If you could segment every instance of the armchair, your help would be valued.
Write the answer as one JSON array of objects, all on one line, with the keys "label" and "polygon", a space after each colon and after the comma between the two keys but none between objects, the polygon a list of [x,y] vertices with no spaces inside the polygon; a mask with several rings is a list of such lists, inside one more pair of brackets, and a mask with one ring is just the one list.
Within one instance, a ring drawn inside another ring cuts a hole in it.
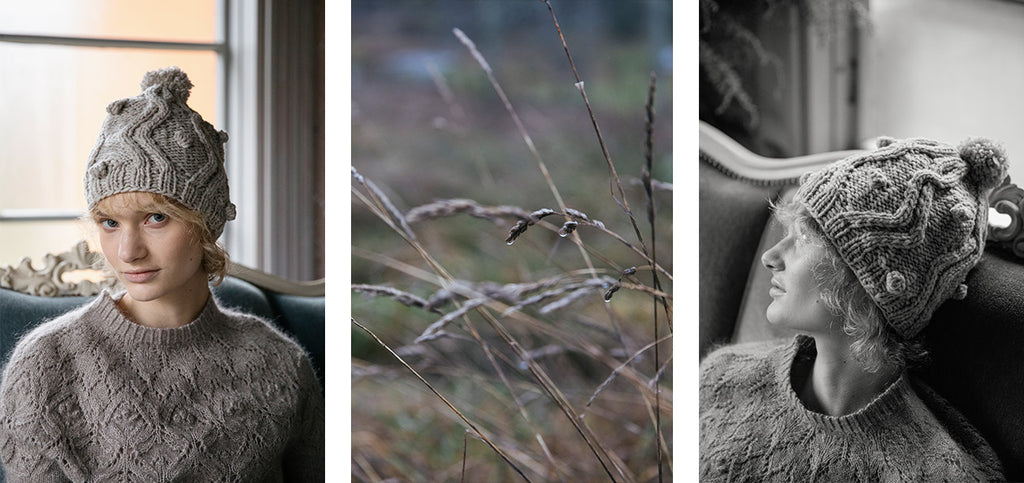
[{"label": "armchair", "polygon": [[[989,242],[982,260],[968,276],[969,291],[966,300],[950,300],[940,307],[923,333],[931,360],[917,375],[959,410],[991,444],[1001,459],[1009,481],[1024,481],[1024,366],[1020,363],[1024,338],[1024,223],[1024,191],[1008,182],[994,191],[989,201],[998,212],[1011,216],[1009,226],[990,228]],[[769,303],[770,273],[760,265],[760,255],[782,237],[781,228],[771,220],[768,201],[793,195],[801,174],[847,156],[857,151],[831,152],[785,159],[768,159],[752,153],[710,125],[701,122],[699,138],[699,271],[699,346],[702,359],[714,344],[786,338],[792,335],[767,324],[764,313]]]}]

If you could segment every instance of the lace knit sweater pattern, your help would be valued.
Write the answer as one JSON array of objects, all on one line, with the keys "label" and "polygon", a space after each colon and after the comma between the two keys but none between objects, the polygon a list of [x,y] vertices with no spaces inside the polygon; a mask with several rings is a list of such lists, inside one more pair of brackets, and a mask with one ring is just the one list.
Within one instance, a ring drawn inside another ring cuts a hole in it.
[{"label": "lace knit sweater pattern", "polygon": [[1001,467],[993,451],[965,419],[936,394],[905,373],[867,406],[849,415],[834,417],[807,410],[792,388],[790,375],[794,365],[813,363],[815,342],[810,337],[798,336],[791,344],[775,345],[756,343],[723,347],[708,355],[701,364],[699,405],[700,415],[700,481],[957,481],[961,482],[1002,480]]},{"label": "lace knit sweater pattern", "polygon": [[262,319],[220,308],[212,297],[196,320],[178,329],[154,329],[137,325],[126,318],[115,305],[120,298],[105,292],[90,304],[45,323],[24,336],[12,353],[0,385],[0,451],[8,482],[83,481],[324,481],[324,403],[320,387],[306,354],[297,344]]}]

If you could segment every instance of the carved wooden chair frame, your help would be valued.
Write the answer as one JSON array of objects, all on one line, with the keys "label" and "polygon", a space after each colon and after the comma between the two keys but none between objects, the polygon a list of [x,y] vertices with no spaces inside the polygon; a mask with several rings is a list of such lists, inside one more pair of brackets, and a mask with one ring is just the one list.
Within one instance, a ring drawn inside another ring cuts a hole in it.
[{"label": "carved wooden chair frame", "polygon": [[[86,275],[102,273],[103,261],[102,254],[90,251],[87,242],[82,240],[68,251],[58,254],[44,254],[43,259],[43,267],[35,268],[28,257],[23,258],[17,267],[10,266],[0,267],[0,288],[12,290],[31,295],[52,297],[59,296],[93,296],[105,289],[117,290],[121,286],[116,278],[108,274],[98,277],[68,277],[72,274]],[[304,296],[325,296],[325,279],[303,282],[299,282],[280,277],[235,263],[230,263],[227,274],[265,289],[284,294]]]}]

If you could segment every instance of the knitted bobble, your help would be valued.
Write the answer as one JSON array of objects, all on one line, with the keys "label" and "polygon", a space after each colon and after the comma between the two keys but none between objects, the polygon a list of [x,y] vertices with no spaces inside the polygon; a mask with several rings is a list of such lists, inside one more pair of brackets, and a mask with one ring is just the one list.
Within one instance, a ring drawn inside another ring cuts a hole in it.
[{"label": "knitted bobble", "polygon": [[951,213],[962,223],[966,223],[970,222],[974,220],[974,210],[969,206],[962,204],[958,204],[951,209]]},{"label": "knitted bobble", "polygon": [[187,101],[190,94],[190,90],[193,86],[187,75],[176,66],[147,72],[140,83],[141,90],[145,91],[149,88],[155,85],[161,85],[167,90],[168,96],[172,93],[177,96],[183,101]]},{"label": "knitted bobble", "polygon": [[218,135],[219,139],[222,144],[226,143],[228,141],[229,137],[228,133],[222,130],[218,131]]},{"label": "knitted bobble", "polygon": [[106,177],[109,173],[109,166],[105,161],[100,162],[95,164],[88,170],[95,179],[102,179]]},{"label": "knitted bobble", "polygon": [[955,300],[962,300],[966,298],[968,290],[968,286],[965,284],[959,284],[954,292],[951,297]]},{"label": "knitted bobble", "polygon": [[121,113],[127,103],[127,99],[119,99],[121,100],[114,101],[109,104],[106,109],[109,114],[113,115],[117,115]]},{"label": "knitted bobble", "polygon": [[890,180],[880,169],[874,168],[869,168],[867,175],[870,180],[870,186],[871,190],[886,190],[893,184]]},{"label": "knitted bobble", "polygon": [[228,203],[225,209],[226,219],[228,221],[235,220],[237,213],[236,206],[232,203]]},{"label": "knitted bobble", "polygon": [[881,136],[877,138],[877,148],[883,148],[888,146],[898,141],[897,139],[887,136]]},{"label": "knitted bobble", "polygon": [[959,147],[959,153],[967,167],[967,172],[963,178],[981,190],[997,187],[1006,176],[1008,164],[1005,153],[1001,147],[993,141],[982,138],[972,138],[963,142]]},{"label": "knitted bobble", "polygon": [[895,295],[900,295],[907,289],[907,282],[905,276],[898,271],[889,271],[886,275],[885,282],[886,291]]},{"label": "knitted bobble", "polygon": [[180,147],[187,149],[192,146],[192,140],[190,136],[183,131],[178,131],[174,132],[173,139]]}]

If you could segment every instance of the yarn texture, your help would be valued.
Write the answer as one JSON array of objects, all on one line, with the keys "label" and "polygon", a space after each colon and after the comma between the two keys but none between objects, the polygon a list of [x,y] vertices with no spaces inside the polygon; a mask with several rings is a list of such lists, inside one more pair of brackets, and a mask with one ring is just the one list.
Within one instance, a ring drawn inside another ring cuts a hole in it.
[{"label": "yarn texture", "polygon": [[847,158],[802,177],[795,199],[802,203],[821,227],[824,235],[855,274],[863,287],[880,309],[890,327],[905,338],[913,337],[926,327],[937,307],[950,298],[966,296],[966,288],[961,288],[968,272],[981,257],[987,234],[988,192],[1006,177],[1007,163],[1006,155],[996,143],[983,139],[970,139],[957,148],[931,140],[882,138],[876,151]]},{"label": "yarn texture", "polygon": [[142,92],[137,96],[115,101],[108,105],[106,117],[95,145],[89,156],[83,183],[88,206],[91,210],[100,200],[115,194],[137,191],[162,194],[179,202],[189,209],[203,214],[214,238],[219,237],[226,222],[235,219],[236,207],[230,202],[228,182],[224,165],[224,146],[228,134],[217,130],[186,104],[193,84],[185,73],[175,66],[146,73],[141,83]]},{"label": "yarn texture", "polygon": [[320,387],[305,352],[294,342],[260,318],[220,308],[212,296],[200,315],[188,325],[174,329],[151,329],[128,321],[115,305],[122,295],[101,294],[94,302],[37,327],[19,342],[5,368],[0,391],[0,450],[8,482],[66,481],[324,481],[324,406]]},{"label": "yarn texture", "polygon": [[1001,466],[993,450],[965,419],[938,396],[905,372],[878,397],[860,411],[835,418],[806,409],[792,388],[791,373],[795,366],[812,363],[815,356],[814,339],[798,335],[792,343],[779,346],[757,343],[724,347],[708,355],[700,365],[700,452],[699,461],[700,481],[767,481],[790,482],[819,481],[998,481],[1003,479]]}]

